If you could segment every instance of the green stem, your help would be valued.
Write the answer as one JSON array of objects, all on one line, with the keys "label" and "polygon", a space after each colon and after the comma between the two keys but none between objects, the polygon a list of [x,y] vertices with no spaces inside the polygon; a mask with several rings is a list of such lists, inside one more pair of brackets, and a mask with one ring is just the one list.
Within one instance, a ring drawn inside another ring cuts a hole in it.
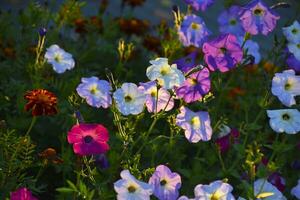
[{"label": "green stem", "polygon": [[89,175],[88,176],[93,183],[94,185],[96,182],[92,173],[92,171],[89,165],[89,163],[86,156],[83,156],[83,160],[86,167],[88,171]]},{"label": "green stem", "polygon": [[225,174],[226,172],[227,171],[222,157],[221,152],[218,148],[217,152],[218,150],[218,156],[222,169]]},{"label": "green stem", "polygon": [[25,136],[29,135],[29,134],[31,131],[37,119],[37,117],[35,116],[33,116],[31,123],[25,135]]}]

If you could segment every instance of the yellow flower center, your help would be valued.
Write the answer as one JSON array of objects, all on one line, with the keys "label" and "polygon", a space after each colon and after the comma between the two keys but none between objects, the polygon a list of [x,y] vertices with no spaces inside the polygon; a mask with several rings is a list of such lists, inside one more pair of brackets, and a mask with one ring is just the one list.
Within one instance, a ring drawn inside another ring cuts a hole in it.
[{"label": "yellow flower center", "polygon": [[291,32],[294,34],[297,34],[298,32],[298,31],[295,27],[294,30],[293,28]]},{"label": "yellow flower center", "polygon": [[156,89],[152,89],[150,92],[150,94],[152,97],[156,97],[157,95],[157,90]]},{"label": "yellow flower center", "polygon": [[221,198],[223,195],[221,192],[217,191],[216,190],[210,198],[210,200],[217,200],[221,199]]},{"label": "yellow flower center", "polygon": [[58,54],[57,54],[54,56],[54,60],[59,63],[60,61],[61,63],[62,57],[62,56]]},{"label": "yellow flower center", "polygon": [[189,80],[190,84],[193,86],[197,85],[198,81],[197,83],[197,79],[192,78],[190,79]]},{"label": "yellow flower center", "polygon": [[90,89],[90,93],[94,95],[95,94],[99,91],[97,87],[97,85],[93,85]]},{"label": "yellow flower center", "polygon": [[167,181],[164,179],[160,181],[160,185],[163,186],[167,184]]},{"label": "yellow flower center", "polygon": [[166,65],[162,67],[160,71],[160,74],[164,76],[168,74],[170,71],[170,67]]},{"label": "yellow flower center", "polygon": [[201,121],[199,117],[198,116],[194,116],[191,120],[191,125],[196,128],[199,128],[201,124]]},{"label": "yellow flower center", "polygon": [[274,195],[274,193],[270,192],[264,192],[259,194],[255,197],[261,199],[269,197]]},{"label": "yellow flower center", "polygon": [[282,115],[282,119],[286,121],[287,121],[291,118],[289,114],[287,113],[286,113]]},{"label": "yellow flower center", "polygon": [[133,100],[133,98],[131,96],[127,95],[123,98],[125,99],[125,103],[126,101],[127,103]]},{"label": "yellow flower center", "polygon": [[127,188],[129,193],[134,193],[137,189],[135,186],[131,185]]},{"label": "yellow flower center", "polygon": [[199,30],[201,27],[201,25],[193,22],[194,23],[190,23],[192,24],[190,25],[193,30]]},{"label": "yellow flower center", "polygon": [[253,13],[258,16],[260,16],[264,14],[264,10],[262,8],[258,7],[254,9]]}]

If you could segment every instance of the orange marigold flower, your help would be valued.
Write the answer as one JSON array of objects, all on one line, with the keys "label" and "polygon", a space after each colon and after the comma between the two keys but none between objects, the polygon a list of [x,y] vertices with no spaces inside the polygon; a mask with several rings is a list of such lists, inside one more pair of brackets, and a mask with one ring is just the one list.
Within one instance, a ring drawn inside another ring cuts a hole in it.
[{"label": "orange marigold flower", "polygon": [[53,93],[48,91],[44,89],[34,89],[36,90],[28,91],[24,96],[24,98],[29,101],[28,102],[25,106],[25,110],[28,111],[32,109],[32,114],[33,116],[46,115],[52,115],[57,113],[58,112],[57,107],[57,97]]}]

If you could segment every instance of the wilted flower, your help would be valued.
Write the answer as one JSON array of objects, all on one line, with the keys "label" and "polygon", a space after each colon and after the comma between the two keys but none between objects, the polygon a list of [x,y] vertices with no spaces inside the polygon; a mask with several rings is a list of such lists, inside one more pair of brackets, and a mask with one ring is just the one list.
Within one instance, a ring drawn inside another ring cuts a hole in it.
[{"label": "wilted flower", "polygon": [[58,73],[63,73],[67,70],[71,70],[75,66],[75,62],[71,54],[62,49],[57,45],[55,44],[56,45],[51,45],[47,50],[45,54],[45,58],[49,64],[50,63],[52,66],[54,71]]},{"label": "wilted flower", "polygon": [[116,105],[118,109],[123,115],[127,115],[131,114],[136,115],[142,112],[144,107],[144,104],[146,100],[146,95],[145,95],[143,90],[138,88],[136,84],[132,83],[123,83],[121,87],[114,92],[113,96],[115,101],[116,101]]},{"label": "wilted flower", "polygon": [[133,176],[132,176],[128,170],[123,170],[120,175],[122,179],[121,179],[114,183],[114,189],[117,193],[117,200],[150,200],[150,196],[153,192],[153,190],[152,186],[144,182],[142,182],[138,180]]},{"label": "wilted flower", "polygon": [[195,199],[204,200],[208,199],[213,200],[235,200],[234,196],[231,193],[233,189],[231,185],[227,183],[225,183],[219,180],[213,182],[208,185],[204,185],[200,184],[195,187],[194,191],[195,195]]},{"label": "wilted flower", "polygon": [[197,55],[198,53],[195,51],[191,53],[185,57],[179,59],[173,62],[173,63],[177,65],[177,68],[184,72],[185,73],[186,73],[192,69],[193,68],[197,66],[197,61],[196,63]]},{"label": "wilted flower", "polygon": [[269,116],[270,120],[269,122],[271,127],[274,131],[278,133],[282,133],[284,132],[288,134],[295,134],[300,131],[300,112],[296,109],[281,109],[277,110],[267,110],[268,118]]},{"label": "wilted flower", "polygon": [[282,30],[283,28],[283,33],[288,41],[294,43],[299,43],[300,41],[300,25],[298,21],[294,21],[293,24],[287,27],[283,27]]},{"label": "wilted flower", "polygon": [[240,14],[240,18],[242,22],[242,25],[245,30],[246,31],[253,35],[256,35],[260,33],[266,35],[270,32],[276,27],[276,23],[280,16],[275,13],[270,9],[260,0],[254,0],[244,7]]},{"label": "wilted flower", "polygon": [[196,11],[200,11],[198,10],[204,11],[210,6],[214,3],[214,0],[184,0],[187,4],[191,5]]},{"label": "wilted flower", "polygon": [[291,191],[291,195],[295,196],[297,199],[300,199],[300,180],[299,178],[298,183],[295,187],[293,187]]},{"label": "wilted flower", "polygon": [[157,166],[155,171],[149,180],[149,184],[154,188],[154,194],[158,199],[163,200],[174,200],[178,198],[179,194],[179,190],[181,186],[181,179],[180,175],[176,173],[171,171],[167,166],[163,165],[158,165],[160,166]]},{"label": "wilted flower", "polygon": [[128,19],[121,18],[120,20],[119,18],[119,24],[121,31],[123,31],[125,33],[131,35],[129,34],[143,35],[149,28],[149,22],[145,20],[141,20],[136,18]]},{"label": "wilted flower", "polygon": [[184,46],[188,46],[193,45],[196,47],[201,47],[210,33],[206,26],[204,21],[199,17],[195,15],[191,14],[193,15],[189,15],[185,16],[178,31],[179,36],[179,40],[181,41]]},{"label": "wilted flower", "polygon": [[187,108],[182,106],[180,109],[180,113],[177,116],[176,120],[176,124],[185,130],[185,136],[188,140],[189,142],[196,143],[200,141],[201,140],[205,141],[209,141],[211,138],[212,134],[212,130],[211,126],[210,119],[208,112],[201,111],[197,112],[194,112]]},{"label": "wilted flower", "polygon": [[295,97],[295,96],[300,95],[300,76],[296,76],[294,70],[286,70],[281,73],[276,73],[272,81],[272,88],[271,90],[273,95],[277,96],[279,99],[284,105],[289,107],[295,104],[296,104]]},{"label": "wilted flower", "polygon": [[10,194],[10,200],[37,200],[37,198],[32,195],[31,191],[24,187],[23,188],[19,188],[19,189],[15,191]]},{"label": "wilted flower", "polygon": [[36,90],[28,91],[24,96],[24,98],[29,101],[28,102],[25,106],[25,110],[27,111],[32,110],[32,114],[33,116],[46,115],[52,115],[57,113],[58,112],[57,107],[57,97],[53,93],[48,91],[44,89],[34,89]]},{"label": "wilted flower", "polygon": [[202,99],[204,95],[208,93],[210,90],[211,83],[209,77],[209,70],[206,68],[203,69],[190,75],[189,76],[180,87],[176,89],[176,93],[179,98],[183,98],[185,102],[189,103],[197,101]]},{"label": "wilted flower", "polygon": [[93,76],[89,78],[82,78],[81,80],[82,84],[81,82],[76,89],[77,93],[83,98],[86,99],[87,103],[91,106],[95,107],[100,108],[100,107],[107,108],[112,104],[111,92],[112,88],[111,89],[110,83],[105,80],[100,80],[96,77]]},{"label": "wilted flower", "polygon": [[281,175],[281,174],[277,172],[273,172],[268,178],[268,182],[275,186],[279,191],[283,192],[285,188],[286,184],[285,180]]},{"label": "wilted flower", "polygon": [[243,36],[245,32],[241,24],[241,20],[239,18],[239,13],[241,9],[239,6],[232,6],[227,10],[223,11],[218,18],[219,25],[220,25],[219,29],[221,33],[229,33],[234,34],[238,36]]},{"label": "wilted flower", "polygon": [[161,110],[168,111],[172,109],[174,105],[174,100],[166,89],[162,88],[158,89],[155,81],[149,81],[151,82],[144,83],[140,83],[139,89],[140,88],[145,91],[146,96],[146,100],[145,104],[147,108],[148,112],[152,113],[155,112],[160,112]]},{"label": "wilted flower", "polygon": [[157,58],[154,60],[149,61],[152,65],[147,68],[146,74],[148,78],[152,81],[157,80],[160,86],[161,85],[163,88],[168,89],[173,89],[173,87],[177,86],[177,87],[181,85],[183,82],[185,78],[183,74],[179,69],[178,71],[176,64],[172,64],[171,67],[168,63],[168,59],[166,58]]},{"label": "wilted flower", "polygon": [[204,43],[203,47],[203,51],[205,55],[204,57],[206,62],[208,66],[211,71],[216,71],[214,70],[218,69],[222,72],[226,72],[233,68],[238,63],[242,60],[243,56],[243,52],[240,45],[239,44],[237,39],[235,35],[229,34],[224,34],[213,40],[209,42]]},{"label": "wilted flower", "polygon": [[278,189],[267,181],[268,180],[263,179],[259,179],[254,182],[254,194],[257,199],[272,200],[286,200],[286,199]]},{"label": "wilted flower", "polygon": [[222,154],[229,150],[230,146],[233,144],[238,142],[238,139],[240,135],[238,130],[233,128],[232,129],[229,127],[225,125],[224,125],[220,128],[220,132],[217,139],[216,138],[216,143],[218,146]]},{"label": "wilted flower", "polygon": [[54,164],[59,164],[63,163],[63,161],[57,154],[55,149],[51,148],[48,148],[43,151],[44,152],[39,153],[39,157],[40,157],[46,161],[46,162],[50,162]]},{"label": "wilted flower", "polygon": [[75,125],[74,125],[70,131],[68,133],[67,139],[70,144],[73,144],[73,147],[74,153],[84,156],[85,155],[92,155],[104,153],[109,150],[109,144],[108,146],[107,142],[109,139],[109,135],[107,130],[103,125],[99,124],[90,124],[83,123]]}]

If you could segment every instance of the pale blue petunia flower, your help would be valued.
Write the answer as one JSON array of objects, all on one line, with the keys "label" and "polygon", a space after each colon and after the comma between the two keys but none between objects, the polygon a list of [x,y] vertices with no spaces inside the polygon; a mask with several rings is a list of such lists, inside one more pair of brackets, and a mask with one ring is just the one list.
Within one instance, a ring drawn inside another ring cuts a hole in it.
[{"label": "pale blue petunia flower", "polygon": [[112,89],[109,83],[105,80],[100,80],[96,77],[93,76],[89,78],[83,78],[82,77],[81,82],[76,89],[77,93],[83,98],[86,99],[87,103],[91,106],[95,107],[100,108],[100,107],[107,108],[112,104],[111,91]]},{"label": "pale blue petunia flower", "polygon": [[51,45],[47,50],[45,54],[45,58],[49,64],[50,63],[52,66],[54,71],[58,73],[64,73],[66,70],[70,70],[74,68],[75,64],[75,62],[71,54],[67,52],[55,44],[56,45]]},{"label": "pale blue petunia flower", "polygon": [[295,187],[293,187],[291,191],[291,195],[295,196],[297,199],[300,199],[300,180],[299,178],[298,183]]},{"label": "pale blue petunia flower", "polygon": [[300,60],[300,41],[296,43],[292,42],[288,43],[288,45],[287,45],[290,52],[294,55],[297,60]]},{"label": "pale blue petunia flower", "polygon": [[254,194],[257,200],[286,200],[286,199],[280,191],[273,185],[266,180],[264,179],[259,179],[254,182]]},{"label": "pale blue petunia flower", "polygon": [[194,190],[195,194],[195,199],[200,200],[212,200],[216,199],[221,200],[235,200],[235,199],[231,192],[232,192],[233,189],[231,185],[227,183],[225,183],[219,180],[218,180],[206,185],[200,184],[196,186]]},{"label": "pale blue petunia flower", "polygon": [[294,21],[293,24],[287,27],[283,27],[282,30],[283,28],[283,33],[288,41],[294,43],[299,43],[300,41],[300,25],[298,21]]},{"label": "pale blue petunia flower", "polygon": [[299,132],[300,130],[300,112],[296,109],[280,109],[278,110],[267,110],[267,114],[270,119],[269,123],[271,127],[275,132],[280,133],[295,134]]},{"label": "pale blue petunia flower", "polygon": [[113,96],[115,101],[116,101],[116,105],[118,109],[123,115],[127,115],[131,114],[136,115],[142,112],[143,110],[146,99],[146,96],[143,89],[139,89],[136,84],[132,83],[123,83],[121,87],[114,92]]}]

